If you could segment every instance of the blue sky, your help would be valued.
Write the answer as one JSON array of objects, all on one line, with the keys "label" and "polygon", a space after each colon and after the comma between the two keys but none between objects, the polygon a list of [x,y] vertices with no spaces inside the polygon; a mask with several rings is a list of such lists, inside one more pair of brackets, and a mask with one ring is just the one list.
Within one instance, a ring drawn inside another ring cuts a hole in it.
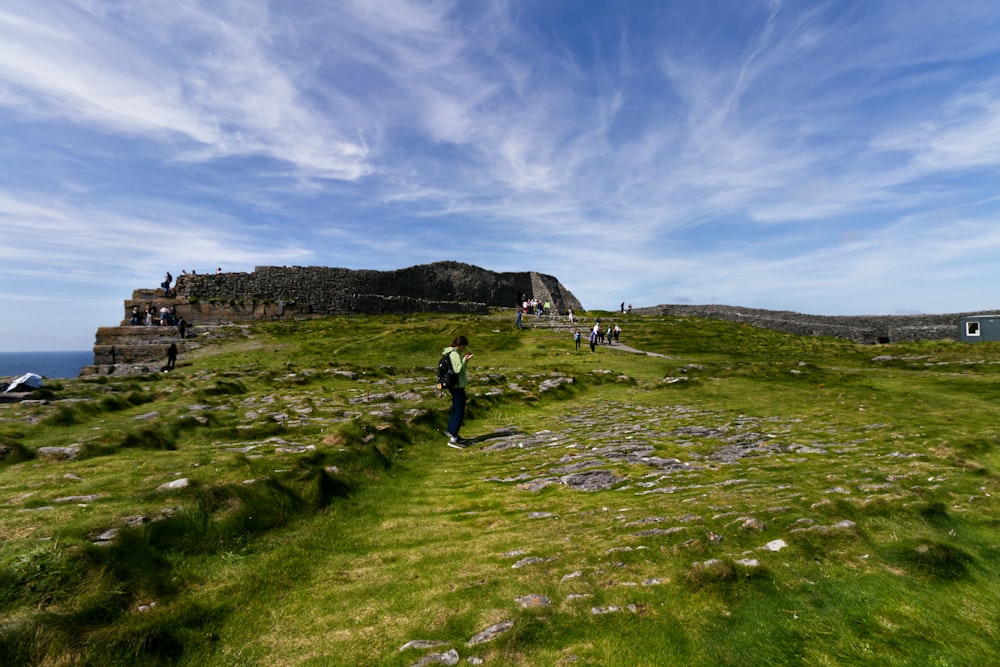
[{"label": "blue sky", "polygon": [[506,1],[306,0],[270,3],[256,0],[7,0],[0,10],[0,351],[90,349],[97,326],[118,324],[133,289],[157,286],[166,271],[251,271],[258,265],[312,265],[387,270],[442,260],[464,261],[495,271],[535,270],[557,276],[588,308],[711,303],[825,314],[943,313],[1000,309],[1000,5],[977,1],[559,0]]}]

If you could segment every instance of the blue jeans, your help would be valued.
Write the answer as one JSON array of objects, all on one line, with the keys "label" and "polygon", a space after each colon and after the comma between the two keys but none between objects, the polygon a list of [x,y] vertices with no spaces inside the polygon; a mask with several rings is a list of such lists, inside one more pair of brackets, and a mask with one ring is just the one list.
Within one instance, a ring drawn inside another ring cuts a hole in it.
[{"label": "blue jeans", "polygon": [[447,431],[449,434],[457,437],[461,426],[463,422],[467,400],[467,397],[465,388],[456,387],[449,389],[452,396],[452,406]]}]

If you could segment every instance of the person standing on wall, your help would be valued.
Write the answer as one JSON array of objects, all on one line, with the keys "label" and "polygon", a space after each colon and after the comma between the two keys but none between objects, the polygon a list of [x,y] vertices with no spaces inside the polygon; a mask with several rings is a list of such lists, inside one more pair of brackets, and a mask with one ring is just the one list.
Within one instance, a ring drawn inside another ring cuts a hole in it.
[{"label": "person standing on wall", "polygon": [[441,353],[449,356],[453,371],[458,377],[455,386],[447,388],[453,398],[447,431],[449,440],[448,445],[455,448],[462,448],[464,441],[459,436],[459,431],[463,423],[467,401],[466,388],[468,382],[467,373],[467,363],[474,354],[465,350],[469,342],[465,336],[459,335],[454,338],[450,347],[446,347]]}]

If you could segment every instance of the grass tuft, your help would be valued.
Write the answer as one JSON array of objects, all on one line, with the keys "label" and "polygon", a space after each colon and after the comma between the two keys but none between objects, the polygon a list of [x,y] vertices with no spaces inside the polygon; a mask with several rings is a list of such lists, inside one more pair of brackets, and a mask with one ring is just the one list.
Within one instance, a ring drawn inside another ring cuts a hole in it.
[{"label": "grass tuft", "polygon": [[35,452],[24,446],[21,442],[5,438],[4,442],[0,444],[0,464],[13,464],[34,459],[36,455]]},{"label": "grass tuft", "polygon": [[119,445],[122,448],[128,448],[162,450],[172,450],[176,449],[176,439],[172,434],[156,426],[148,425],[137,430],[126,433],[121,439]]},{"label": "grass tuft", "polygon": [[962,549],[954,545],[938,542],[928,541],[914,545],[902,546],[893,550],[893,556],[900,564],[930,579],[948,582],[966,579],[970,573],[970,566],[976,561],[971,555]]}]

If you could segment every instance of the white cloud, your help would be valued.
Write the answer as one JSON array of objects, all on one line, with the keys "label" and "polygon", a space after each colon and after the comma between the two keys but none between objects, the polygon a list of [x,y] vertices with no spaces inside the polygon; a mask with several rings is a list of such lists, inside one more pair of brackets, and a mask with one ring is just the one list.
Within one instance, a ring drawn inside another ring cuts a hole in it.
[{"label": "white cloud", "polygon": [[0,176],[0,279],[8,296],[38,294],[44,277],[98,285],[128,285],[169,268],[250,268],[257,264],[311,263],[384,268],[452,258],[499,270],[538,270],[556,275],[588,305],[651,304],[674,298],[821,311],[932,309],[958,291],[971,300],[989,297],[986,257],[996,250],[995,224],[1000,212],[993,185],[1000,160],[1000,16],[989,2],[840,3],[693,3],[670,0],[652,5],[381,0],[306,0],[294,3],[236,0],[170,3],[39,0],[0,8],[0,122],[13,129],[0,147],[0,158],[19,167]]}]

